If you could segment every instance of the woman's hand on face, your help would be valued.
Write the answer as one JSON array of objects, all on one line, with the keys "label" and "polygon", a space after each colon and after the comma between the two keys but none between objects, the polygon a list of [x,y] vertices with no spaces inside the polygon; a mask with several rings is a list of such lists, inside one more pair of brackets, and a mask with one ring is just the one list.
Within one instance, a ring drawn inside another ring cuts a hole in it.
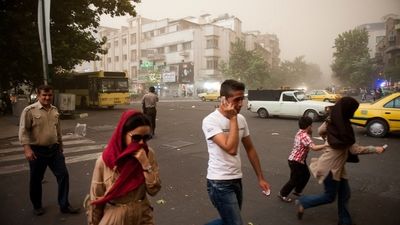
[{"label": "woman's hand on face", "polygon": [[134,155],[135,158],[139,161],[142,166],[147,166],[149,165],[149,161],[146,153],[144,149],[142,148],[138,150]]}]

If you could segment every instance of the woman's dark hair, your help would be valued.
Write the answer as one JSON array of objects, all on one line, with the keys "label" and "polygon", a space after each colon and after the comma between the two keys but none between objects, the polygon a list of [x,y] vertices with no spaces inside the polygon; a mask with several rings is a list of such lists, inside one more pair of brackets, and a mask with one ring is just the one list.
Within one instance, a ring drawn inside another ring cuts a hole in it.
[{"label": "woman's dark hair", "polygon": [[137,127],[144,126],[150,126],[151,128],[151,123],[149,118],[145,115],[142,113],[135,113],[134,115],[127,119],[122,129],[122,143],[124,148],[126,147],[125,144],[125,137],[128,132],[137,128]]},{"label": "woman's dark hair", "polygon": [[230,97],[233,91],[243,91],[245,90],[245,86],[244,83],[231,79],[227,79],[229,80],[225,80],[221,85],[220,92],[220,96],[223,96]]},{"label": "woman's dark hair", "polygon": [[311,118],[307,116],[304,116],[300,118],[298,122],[300,130],[301,129],[305,129],[309,126],[312,125],[312,121],[313,122]]}]

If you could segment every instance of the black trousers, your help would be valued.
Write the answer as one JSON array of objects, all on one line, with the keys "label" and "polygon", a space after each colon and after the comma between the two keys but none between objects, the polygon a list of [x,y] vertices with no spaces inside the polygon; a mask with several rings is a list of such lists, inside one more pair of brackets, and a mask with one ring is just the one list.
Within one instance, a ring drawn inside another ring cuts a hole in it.
[{"label": "black trousers", "polygon": [[146,107],[145,109],[145,113],[148,117],[149,116],[151,123],[152,133],[154,136],[155,132],[156,124],[156,119],[157,111],[155,107]]},{"label": "black trousers", "polygon": [[293,189],[298,193],[301,193],[307,184],[310,177],[310,173],[307,164],[303,164],[296,161],[292,161],[288,160],[288,163],[291,171],[289,180],[282,188],[280,192],[281,196],[288,196]]},{"label": "black trousers", "polygon": [[70,205],[68,200],[69,188],[69,176],[65,161],[65,158],[63,154],[59,149],[59,145],[54,145],[49,147],[39,146],[30,146],[36,155],[36,159],[32,161],[29,161],[30,171],[30,199],[32,203],[34,208],[42,208],[42,182],[47,167],[49,167],[55,176],[57,180],[58,186],[58,201],[60,208],[65,208]]}]

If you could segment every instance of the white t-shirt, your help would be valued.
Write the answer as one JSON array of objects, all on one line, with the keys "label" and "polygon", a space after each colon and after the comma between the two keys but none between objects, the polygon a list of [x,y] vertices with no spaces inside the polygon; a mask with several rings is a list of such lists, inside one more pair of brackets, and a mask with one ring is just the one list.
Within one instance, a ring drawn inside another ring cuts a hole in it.
[{"label": "white t-shirt", "polygon": [[[223,132],[228,134],[229,130],[229,119],[220,113],[218,109],[213,112],[203,119],[202,128],[206,139],[208,150],[209,156],[207,176],[207,179],[216,180],[228,180],[242,178],[241,162],[240,153],[240,146],[238,146],[238,150],[235,156],[230,155],[216,144],[211,138],[216,135]],[[247,123],[243,115],[239,114],[237,116],[238,121],[239,133],[239,140],[241,141],[243,137],[249,136],[249,131]]]}]

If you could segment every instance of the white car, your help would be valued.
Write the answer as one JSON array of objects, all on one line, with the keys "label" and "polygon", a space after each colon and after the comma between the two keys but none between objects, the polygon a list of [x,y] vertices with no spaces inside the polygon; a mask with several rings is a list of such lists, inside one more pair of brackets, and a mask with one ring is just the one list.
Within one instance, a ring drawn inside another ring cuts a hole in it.
[{"label": "white car", "polygon": [[255,91],[256,93],[249,92],[248,108],[251,112],[258,113],[259,117],[264,118],[275,116],[284,117],[296,117],[307,116],[311,118],[315,121],[325,117],[327,112],[327,107],[334,105],[333,103],[309,100],[305,96],[304,92],[300,91],[263,90],[259,91]]}]

